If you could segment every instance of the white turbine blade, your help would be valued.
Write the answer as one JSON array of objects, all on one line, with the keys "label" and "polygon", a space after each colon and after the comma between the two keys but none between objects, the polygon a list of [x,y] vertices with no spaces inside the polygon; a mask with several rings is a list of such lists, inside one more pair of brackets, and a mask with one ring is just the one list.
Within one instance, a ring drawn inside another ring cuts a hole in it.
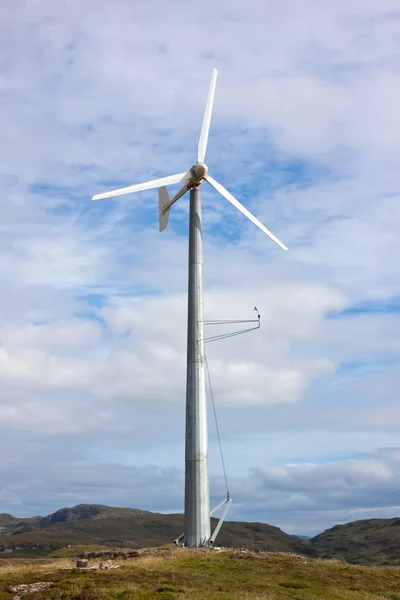
[{"label": "white turbine blade", "polygon": [[205,158],[209,132],[212,110],[213,106],[216,83],[217,77],[217,70],[213,69],[211,81],[202,127],[199,140],[198,149],[198,162],[203,163]]},{"label": "white turbine blade", "polygon": [[205,178],[212,187],[213,187],[225,198],[252,222],[264,233],[271,239],[279,246],[283,249],[287,251],[287,247],[275,236],[253,215],[231,194],[225,188],[209,175],[206,175]]},{"label": "white turbine blade", "polygon": [[186,174],[187,173],[182,173],[173,175],[150,181],[140,184],[130,186],[104,193],[98,194],[92,197],[92,200],[99,200],[105,198],[113,197],[135,192],[151,189],[171,184],[179,183]]}]

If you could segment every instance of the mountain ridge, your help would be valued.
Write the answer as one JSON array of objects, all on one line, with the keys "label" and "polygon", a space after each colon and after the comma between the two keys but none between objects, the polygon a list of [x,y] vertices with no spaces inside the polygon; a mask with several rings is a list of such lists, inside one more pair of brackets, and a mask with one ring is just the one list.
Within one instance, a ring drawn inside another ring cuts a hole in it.
[{"label": "mountain ridge", "polygon": [[[0,552],[11,552],[16,555],[28,552],[45,554],[68,545],[99,545],[135,548],[164,545],[172,542],[183,532],[183,515],[155,513],[135,508],[112,507],[99,504],[79,504],[71,508],[66,507],[44,516],[18,518],[6,513],[0,513]],[[218,536],[218,545],[230,547],[244,547],[255,550],[282,552],[292,552],[319,558],[338,558],[353,563],[383,565],[400,565],[400,518],[386,519],[369,519],[336,525],[309,539],[286,533],[279,528],[266,523],[226,521]],[[218,520],[212,518],[212,529]]]},{"label": "mountain ridge", "polygon": [[[7,528],[2,532],[3,546],[18,543],[18,548],[23,544],[36,544],[42,547],[57,549],[68,544],[82,543],[93,544],[114,544],[132,548],[161,545],[173,542],[183,531],[183,515],[154,513],[139,509],[111,507],[97,504],[80,504],[70,508],[63,508],[43,517],[16,518],[11,515],[0,514],[0,527],[3,520]],[[227,521],[219,534],[218,543],[231,546],[248,546],[254,549],[282,551],[300,551],[303,547],[303,542],[296,536],[292,536],[273,526],[263,523],[251,523]],[[212,518],[213,528],[218,520]]]}]

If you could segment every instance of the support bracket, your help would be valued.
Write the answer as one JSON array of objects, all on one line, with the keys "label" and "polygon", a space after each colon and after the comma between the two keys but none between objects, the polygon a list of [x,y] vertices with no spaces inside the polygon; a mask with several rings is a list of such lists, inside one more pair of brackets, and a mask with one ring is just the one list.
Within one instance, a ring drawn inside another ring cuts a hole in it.
[{"label": "support bracket", "polygon": [[211,511],[210,516],[211,516],[221,507],[225,504],[226,505],[218,522],[214,531],[211,536],[209,543],[212,547],[219,532],[229,510],[232,500],[229,494],[228,494],[226,499],[225,499],[219,504]]},{"label": "support bracket", "polygon": [[[224,521],[229,510],[232,500],[229,493],[226,498],[211,510],[210,517],[214,515],[222,506],[226,505],[216,526],[214,531],[211,536],[208,542],[203,545],[212,547]],[[179,537],[174,540],[175,545],[178,545],[182,541],[184,537],[184,532]]]}]

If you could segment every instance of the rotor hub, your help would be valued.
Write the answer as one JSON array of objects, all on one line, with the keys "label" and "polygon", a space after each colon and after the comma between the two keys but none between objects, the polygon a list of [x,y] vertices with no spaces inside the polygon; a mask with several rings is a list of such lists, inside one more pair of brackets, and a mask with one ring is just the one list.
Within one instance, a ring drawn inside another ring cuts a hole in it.
[{"label": "rotor hub", "polygon": [[208,172],[208,168],[206,164],[199,162],[197,164],[192,167],[191,171],[195,179],[199,182],[204,179]]}]

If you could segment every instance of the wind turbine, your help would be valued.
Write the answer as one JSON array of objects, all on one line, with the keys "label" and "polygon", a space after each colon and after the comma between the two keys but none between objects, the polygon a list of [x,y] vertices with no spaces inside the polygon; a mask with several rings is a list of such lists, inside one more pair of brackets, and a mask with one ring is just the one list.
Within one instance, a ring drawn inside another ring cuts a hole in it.
[{"label": "wind turbine", "polygon": [[[217,531],[211,537],[208,465],[208,444],[205,381],[205,363],[203,321],[203,274],[201,196],[199,186],[206,181],[281,248],[287,250],[286,246],[276,237],[228,191],[208,174],[208,168],[204,161],[206,152],[218,70],[213,69],[206,107],[199,140],[197,161],[188,172],[169,176],[154,180],[95,195],[92,199],[98,200],[159,187],[159,228],[161,232],[167,227],[169,214],[172,205],[190,189],[188,303],[187,353],[185,468],[185,486],[184,545],[188,547],[198,547],[212,545]],[[166,185],[184,183],[179,191],[170,199]]]}]

